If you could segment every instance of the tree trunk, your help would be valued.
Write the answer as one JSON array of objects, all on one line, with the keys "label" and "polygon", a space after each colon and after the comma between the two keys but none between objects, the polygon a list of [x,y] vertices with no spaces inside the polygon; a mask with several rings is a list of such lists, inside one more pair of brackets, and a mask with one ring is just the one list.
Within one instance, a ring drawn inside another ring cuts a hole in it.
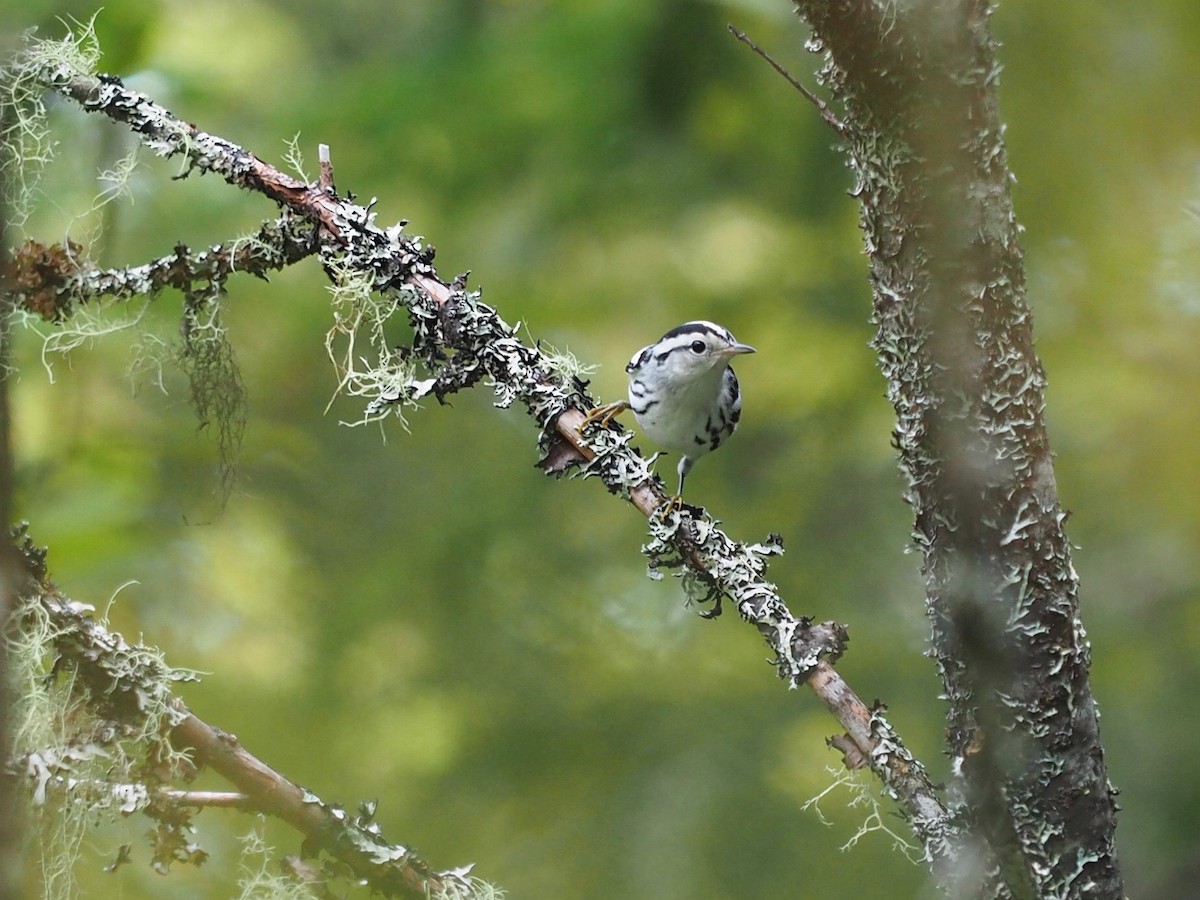
[{"label": "tree trunk", "polygon": [[1018,226],[1013,210],[997,93],[999,70],[986,2],[935,0],[911,4],[802,0],[796,9],[813,27],[813,46],[826,54],[822,78],[840,107],[841,133],[856,183],[874,294],[875,346],[897,416],[894,436],[915,517],[915,539],[922,552],[934,654],[949,702],[947,735],[953,763],[952,805],[977,841],[976,851],[941,864],[938,875],[953,895],[1118,898],[1124,895],[1114,842],[1116,808],[1099,737],[1096,706],[1088,682],[1089,648],[1078,611],[1078,584],[1065,534],[1043,413],[1045,376],[1034,350]]}]

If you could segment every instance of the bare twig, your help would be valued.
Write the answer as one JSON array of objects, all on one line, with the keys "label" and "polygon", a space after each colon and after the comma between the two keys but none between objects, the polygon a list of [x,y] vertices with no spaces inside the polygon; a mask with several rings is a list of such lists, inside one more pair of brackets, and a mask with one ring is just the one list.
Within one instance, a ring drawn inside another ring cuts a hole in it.
[{"label": "bare twig", "polygon": [[333,169],[331,161],[329,145],[323,143],[318,146],[319,174],[319,178],[318,183],[321,188],[331,193],[335,192]]},{"label": "bare twig", "polygon": [[191,790],[161,789],[155,792],[156,799],[177,805],[198,808],[231,808],[246,811],[257,811],[259,807],[254,798],[248,793],[228,791],[201,791]]},{"label": "bare twig", "polygon": [[245,749],[235,737],[183,710],[184,718],[171,730],[172,743],[193,751],[195,763],[211,768],[234,784],[247,799],[253,809],[284,820],[317,846],[348,864],[358,876],[367,879],[374,888],[389,896],[426,897],[426,892],[440,889],[456,874],[435,872],[420,858],[403,846],[388,843],[377,833],[360,826],[341,808],[323,802],[313,793],[295,784]]},{"label": "bare twig", "polygon": [[739,41],[746,45],[766,62],[805,98],[817,108],[822,119],[841,136],[845,130],[845,125],[824,100],[815,95],[812,91],[800,82],[784,67],[762,48],[750,37],[730,23],[727,27],[731,34]]}]

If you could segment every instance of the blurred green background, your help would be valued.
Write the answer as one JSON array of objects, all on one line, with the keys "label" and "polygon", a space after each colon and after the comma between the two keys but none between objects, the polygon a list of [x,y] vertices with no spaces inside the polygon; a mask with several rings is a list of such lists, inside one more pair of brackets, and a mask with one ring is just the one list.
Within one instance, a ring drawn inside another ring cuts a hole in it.
[{"label": "blurred green background", "polygon": [[[790,693],[773,677],[761,641],[731,613],[710,624],[684,609],[678,583],[645,578],[643,519],[593,482],[555,482],[535,472],[535,431],[520,411],[495,411],[485,387],[410,416],[411,430],[341,427],[362,405],[331,398],[337,381],[322,349],[330,301],[321,269],[311,260],[264,283],[232,279],[227,316],[250,397],[241,492],[219,509],[214,441],[197,428],[179,372],[126,377],[143,337],[127,331],[57,360],[49,383],[36,334],[20,335],[16,405],[19,505],[66,592],[102,607],[124,582],[110,613],[115,627],[163,647],[174,664],[209,673],[183,693],[191,707],[296,781],[348,806],[377,797],[383,831],[443,868],[470,862],[517,898],[730,898],[816,896],[835,890],[864,899],[931,896],[924,874],[877,832],[839,853],[868,815],[840,788],[821,803],[828,825],[801,805],[833,782],[839,758],[822,743],[837,726],[806,692]],[[620,397],[628,355],[684,319],[713,318],[761,351],[738,365],[746,399],[742,431],[689,478],[689,499],[709,507],[739,539],[782,533],[788,551],[770,570],[795,612],[848,622],[853,641],[839,668],[866,700],[883,699],[911,748],[941,777],[943,711],[925,645],[922,593],[889,436],[891,414],[870,349],[870,298],[849,174],[814,110],[724,29],[732,20],[811,84],[805,29],[784,0],[729,2],[422,0],[359,3],[107,0],[98,20],[102,65],[196,124],[279,164],[295,133],[315,172],[317,142],[330,144],[339,188],[377,201],[380,224],[406,218],[435,245],[444,278],[465,270],[509,321],[601,368],[592,381],[602,398]],[[1150,0],[1136,9],[1009,0],[994,17],[1005,69],[1001,89],[1039,349],[1050,376],[1048,407],[1062,501],[1069,510],[1111,777],[1122,792],[1119,840],[1131,896],[1192,897],[1200,864],[1200,726],[1193,711],[1200,645],[1200,464],[1200,104],[1200,6],[1189,0]],[[128,199],[89,216],[97,178],[132,145],[122,130],[55,106],[60,161],[46,173],[46,201],[25,231],[42,240],[90,240],[100,263],[119,266],[231,238],[275,214],[272,205],[206,177],[171,181],[179,166],[143,156]],[[149,872],[141,818],[89,836],[79,876],[90,896],[228,897],[251,816],[214,810],[198,817],[210,863],[163,878]],[[92,4],[4,3],[2,22],[59,36],[58,16],[90,17]],[[140,334],[177,335],[180,297],[167,294],[145,316]],[[127,840],[135,860],[114,876],[99,872]],[[268,839],[291,852],[297,838],[274,827]]]}]

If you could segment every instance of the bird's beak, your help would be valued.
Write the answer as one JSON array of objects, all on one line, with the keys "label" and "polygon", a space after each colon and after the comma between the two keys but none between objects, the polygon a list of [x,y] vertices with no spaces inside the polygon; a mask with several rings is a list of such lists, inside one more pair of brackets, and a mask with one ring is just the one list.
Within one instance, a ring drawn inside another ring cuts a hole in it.
[{"label": "bird's beak", "polygon": [[756,353],[755,348],[749,345],[740,343],[735,344],[723,350],[722,355],[729,357],[743,354]]}]

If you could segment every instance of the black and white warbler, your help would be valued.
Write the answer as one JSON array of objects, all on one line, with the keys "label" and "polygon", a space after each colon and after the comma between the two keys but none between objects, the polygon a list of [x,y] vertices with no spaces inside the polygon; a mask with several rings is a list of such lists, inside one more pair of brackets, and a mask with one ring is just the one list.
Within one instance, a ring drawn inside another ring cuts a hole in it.
[{"label": "black and white warbler", "polygon": [[656,342],[638,351],[626,367],[629,378],[628,400],[615,402],[590,411],[581,428],[596,422],[605,425],[625,409],[631,409],[639,425],[648,437],[663,448],[683,454],[678,466],[679,488],[671,503],[680,502],[686,477],[697,458],[716,449],[736,430],[741,414],[741,394],[737,378],[730,364],[733,356],[755,352],[753,347],[738,342],[727,329],[708,321],[690,321],[670,330]]}]

